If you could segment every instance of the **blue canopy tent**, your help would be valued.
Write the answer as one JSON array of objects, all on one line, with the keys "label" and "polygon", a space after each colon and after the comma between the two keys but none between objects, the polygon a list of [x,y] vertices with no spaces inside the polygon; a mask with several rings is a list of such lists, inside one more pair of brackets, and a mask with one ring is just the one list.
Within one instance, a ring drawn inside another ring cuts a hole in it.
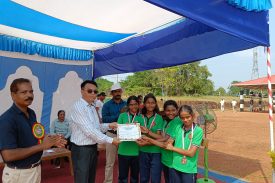
[{"label": "blue canopy tent", "polygon": [[[25,66],[29,68],[34,76],[38,78],[39,88],[42,92],[41,113],[41,120],[47,128],[55,116],[56,110],[62,107],[66,109],[71,103],[66,101],[65,96],[71,96],[65,92],[74,92],[68,78],[65,86],[69,88],[63,93],[57,88],[62,88],[60,84],[61,80],[66,79],[66,75],[70,72],[77,73],[73,77],[81,79],[95,78],[106,75],[133,72],[178,65],[193,62],[223,54],[247,49],[259,46],[269,46],[268,11],[247,11],[232,6],[225,0],[172,1],[159,1],[151,0],[147,2],[139,0],[117,0],[85,1],[69,2],[65,0],[53,1],[55,0],[41,1],[31,0],[27,1],[21,0],[0,0],[0,51],[0,93],[7,94],[9,77],[17,72],[20,67]],[[0,113],[6,110],[11,101],[1,104]],[[58,101],[59,97],[64,99]],[[77,92],[76,96],[81,95]]]},{"label": "blue canopy tent", "polygon": [[[68,110],[73,101],[80,96],[78,87],[82,80],[100,77],[106,75],[133,72],[179,65],[196,61],[224,54],[260,46],[269,46],[268,10],[271,6],[270,0],[205,0],[189,1],[149,0],[145,1],[139,0],[101,0],[85,1],[49,0],[45,1],[29,0],[0,0],[0,95],[1,99],[0,114],[8,108],[12,102],[9,96],[9,85],[13,78],[26,77],[32,80],[35,93],[34,103],[31,107],[35,109],[38,115],[38,119],[43,123],[48,131],[50,123],[55,117],[57,110],[62,109]],[[270,120],[272,132],[271,139],[273,139],[273,124]],[[274,150],[274,143],[270,150]]]},{"label": "blue canopy tent", "polygon": [[[94,77],[110,74],[115,74],[129,72],[133,72],[171,66],[187,63],[204,59],[228,53],[247,49],[259,46],[269,46],[269,38],[268,11],[258,12],[248,12],[234,7],[230,5],[225,1],[216,0],[188,1],[159,1],[149,0],[149,2],[184,16],[188,17],[181,21],[164,29],[139,36],[119,44],[116,44],[111,47],[95,51],[95,64]],[[103,71],[99,68],[105,68]]]}]

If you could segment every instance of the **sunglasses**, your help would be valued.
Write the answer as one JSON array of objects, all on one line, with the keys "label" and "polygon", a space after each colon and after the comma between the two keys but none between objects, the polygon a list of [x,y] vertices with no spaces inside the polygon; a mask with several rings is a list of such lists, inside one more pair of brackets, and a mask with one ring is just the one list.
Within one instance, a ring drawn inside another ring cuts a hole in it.
[{"label": "sunglasses", "polygon": [[94,90],[90,89],[86,91],[90,94],[92,93],[97,94],[98,92],[98,90]]}]

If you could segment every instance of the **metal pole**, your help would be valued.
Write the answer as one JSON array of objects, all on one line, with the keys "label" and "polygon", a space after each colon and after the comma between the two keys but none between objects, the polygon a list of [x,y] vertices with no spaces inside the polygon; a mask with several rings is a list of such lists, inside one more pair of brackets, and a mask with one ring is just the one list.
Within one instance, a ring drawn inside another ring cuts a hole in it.
[{"label": "metal pole", "polygon": [[[271,151],[274,152],[274,140],[273,123],[273,119],[272,102],[272,94],[271,77],[271,70],[270,53],[270,49],[271,48],[267,47],[267,66],[268,74],[267,72],[268,78],[268,90],[269,112],[269,117],[270,133],[270,139]],[[275,174],[274,167],[272,167],[272,182],[275,183]]]},{"label": "metal pole", "polygon": [[95,65],[94,60],[94,53],[95,52],[91,51],[93,56],[91,60],[92,64],[92,72],[91,70],[92,74],[91,72],[92,76],[92,80],[94,80],[94,63]]}]

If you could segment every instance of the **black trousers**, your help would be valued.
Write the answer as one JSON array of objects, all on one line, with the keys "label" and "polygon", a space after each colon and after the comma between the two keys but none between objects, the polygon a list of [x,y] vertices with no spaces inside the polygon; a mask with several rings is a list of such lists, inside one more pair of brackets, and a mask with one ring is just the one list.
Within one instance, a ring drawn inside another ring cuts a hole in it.
[{"label": "black trousers", "polygon": [[165,183],[169,183],[170,181],[170,168],[167,166],[163,164],[162,165],[162,169],[164,174],[165,182]]},{"label": "black trousers", "polygon": [[71,148],[72,158],[74,173],[74,182],[77,183],[95,183],[96,174],[97,160],[97,144],[93,145],[79,146],[73,143],[71,143]]},{"label": "black trousers", "polygon": [[170,170],[170,183],[196,183],[197,181],[197,174],[195,173],[187,173],[181,172],[172,168]]},{"label": "black trousers", "polygon": [[130,183],[138,183],[139,181],[139,157],[137,156],[130,156],[118,155],[119,167],[119,183],[127,183],[128,181],[128,176],[130,172]]}]

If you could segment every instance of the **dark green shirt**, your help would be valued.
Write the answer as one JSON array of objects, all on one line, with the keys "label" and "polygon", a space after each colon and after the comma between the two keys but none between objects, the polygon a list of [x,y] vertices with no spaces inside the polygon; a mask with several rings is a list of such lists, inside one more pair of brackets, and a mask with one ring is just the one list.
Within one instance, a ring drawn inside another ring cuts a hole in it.
[{"label": "dark green shirt", "polygon": [[[186,156],[187,161],[186,162],[185,164],[182,163],[183,155],[175,152],[173,152],[173,161],[172,168],[173,168],[181,172],[188,173],[197,173],[197,166],[199,150],[198,149],[193,157],[190,157]],[[199,126],[195,125],[193,136],[192,145],[195,146],[200,147],[202,141],[203,135],[203,130]],[[175,141],[174,146],[178,148],[183,148],[183,140],[182,141],[183,130],[182,126],[178,126],[175,131],[175,133],[173,137]],[[185,146],[184,149],[187,151],[191,141],[190,139],[191,135],[191,130],[187,130],[189,131],[185,131],[184,146]]]},{"label": "dark green shirt", "polygon": [[[164,124],[163,133],[169,135],[171,137],[175,136],[175,131],[177,127],[178,126],[182,126],[183,123],[182,122],[179,118],[180,117],[176,117],[168,123],[167,121],[164,121]],[[164,149],[161,149],[161,154],[162,154],[161,158],[161,162],[166,166],[170,168],[172,168],[173,158],[173,151],[168,150]]]},{"label": "dark green shirt", "polygon": [[[118,150],[118,154],[122,155],[131,156],[138,156],[139,154],[139,147],[137,143],[133,141],[127,141],[125,142],[121,142],[119,145]],[[121,114],[120,115],[117,122],[119,123],[117,124],[129,124],[133,122],[134,123],[141,123],[142,119],[140,115],[135,116],[134,121],[133,118],[134,116],[128,113],[129,112],[125,112]]]},{"label": "dark green shirt", "polygon": [[[144,126],[151,130],[151,132],[156,133],[163,130],[163,125],[164,123],[162,117],[158,114],[156,114],[148,118],[146,116],[142,116],[142,119],[141,126]],[[144,152],[153,153],[159,153],[161,152],[161,148],[157,146],[153,145],[149,145],[147,146],[142,146],[140,147],[140,151]]]}]

